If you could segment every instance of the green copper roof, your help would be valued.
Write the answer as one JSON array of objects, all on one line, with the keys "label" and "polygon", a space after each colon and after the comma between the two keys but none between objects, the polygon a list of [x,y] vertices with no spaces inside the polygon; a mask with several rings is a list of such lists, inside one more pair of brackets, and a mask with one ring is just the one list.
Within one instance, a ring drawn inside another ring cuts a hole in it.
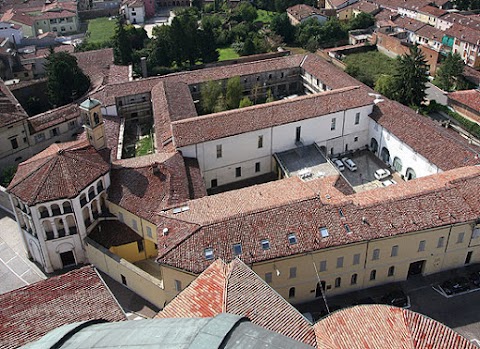
[{"label": "green copper roof", "polygon": [[80,104],[80,106],[81,108],[90,110],[96,106],[101,105],[101,102],[95,99],[89,98]]}]

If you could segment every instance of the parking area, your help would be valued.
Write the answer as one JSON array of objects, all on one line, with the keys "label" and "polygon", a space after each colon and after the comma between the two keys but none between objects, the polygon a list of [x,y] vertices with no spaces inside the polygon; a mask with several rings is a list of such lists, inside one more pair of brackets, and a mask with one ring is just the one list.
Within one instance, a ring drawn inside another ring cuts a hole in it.
[{"label": "parking area", "polygon": [[[394,184],[404,180],[396,173],[372,153],[368,150],[361,150],[345,156],[353,160],[356,165],[357,169],[356,171],[350,171],[347,167],[342,173],[355,192],[359,192],[376,188],[383,187],[387,184]],[[375,172],[380,169],[389,169],[391,176],[387,176],[381,181],[375,178]],[[344,158],[341,155],[339,159]],[[385,184],[381,183],[386,180]]]},{"label": "parking area", "polygon": [[[416,276],[406,281],[367,289],[334,297],[327,297],[327,302],[331,312],[343,308],[358,304],[384,303],[384,297],[395,290],[402,290],[408,298],[410,305],[409,309],[427,316],[442,323],[458,332],[477,345],[480,341],[480,294],[479,290],[470,279],[471,274],[480,271],[480,265],[473,265],[464,268],[426,276]],[[470,283],[469,289],[447,297],[438,291],[439,285],[449,281],[457,280],[465,277]],[[310,312],[315,320],[326,315],[324,303],[322,297],[314,301],[295,306],[302,313]]]}]

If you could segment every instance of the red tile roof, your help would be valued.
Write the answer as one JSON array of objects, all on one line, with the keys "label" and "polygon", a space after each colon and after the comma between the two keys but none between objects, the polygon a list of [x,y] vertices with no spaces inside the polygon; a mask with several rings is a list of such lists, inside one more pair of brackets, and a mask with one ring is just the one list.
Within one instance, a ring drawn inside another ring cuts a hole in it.
[{"label": "red tile roof", "polygon": [[378,348],[401,349],[473,349],[477,347],[451,329],[440,323],[423,315],[405,309],[383,305],[361,305],[335,312],[318,322],[314,326],[318,348],[333,349],[355,349]]},{"label": "red tile roof", "polygon": [[288,100],[281,100],[264,104],[191,118],[172,122],[172,128],[175,144],[178,147],[194,144],[235,135],[251,131],[263,129],[329,114],[347,109],[365,106],[373,104],[373,98],[362,88],[353,86],[295,98]]},{"label": "red tile roof", "polygon": [[358,10],[359,11],[372,14],[379,10],[379,5],[376,4],[368,1],[361,0],[357,2],[347,6],[339,11],[343,11],[346,9]]},{"label": "red tile roof", "polygon": [[72,198],[78,195],[84,188],[109,171],[110,166],[95,149],[85,141],[66,142],[65,143],[53,144],[43,151],[20,164],[14,177],[7,190],[12,194],[18,197],[29,205],[65,198]]},{"label": "red tile roof", "polygon": [[38,114],[28,119],[29,126],[32,134],[42,131],[49,128],[66,122],[70,120],[74,120],[80,116],[80,110],[76,104],[70,104],[46,112],[41,114]]},{"label": "red tile roof", "polygon": [[18,11],[14,9],[8,9],[4,14],[1,19],[1,21],[6,22],[15,22],[23,24],[30,26],[33,26],[35,21],[33,17],[30,16],[26,13],[19,10]]},{"label": "red tile roof", "polygon": [[419,29],[425,26],[427,26],[427,24],[411,18],[400,16],[392,20],[397,27],[404,29],[408,31],[415,32]]},{"label": "red tile roof", "polygon": [[434,6],[428,5],[419,9],[419,12],[423,13],[437,17],[440,17],[447,13],[447,11],[441,9]]},{"label": "red tile roof", "polygon": [[441,43],[444,36],[444,31],[442,31],[442,30],[429,25],[425,25],[416,31],[416,35],[430,39]]},{"label": "red tile roof", "polygon": [[111,174],[111,185],[108,191],[109,201],[155,224],[161,211],[182,205],[188,200],[205,192],[195,188],[191,194],[189,188],[193,188],[193,184],[189,186],[189,181],[183,157],[178,153],[158,153],[151,155],[129,159],[117,160],[112,167]]},{"label": "red tile roof", "polygon": [[[158,262],[198,273],[207,268],[211,261],[205,259],[204,252],[205,248],[212,248],[215,257],[230,261],[235,257],[232,248],[233,243],[241,243],[243,248],[242,259],[245,263],[252,263],[363,241],[474,220],[480,216],[480,199],[476,195],[476,188],[480,183],[480,167],[472,166],[441,173],[392,186],[350,195],[345,195],[334,186],[338,179],[334,176],[310,181],[306,184],[294,178],[274,182],[208,197],[188,202],[189,211],[173,214],[170,210],[158,218],[168,217],[166,227],[174,221],[189,222],[188,230],[178,226],[167,236],[158,236]],[[290,245],[287,240],[288,233],[296,233],[298,244]],[[319,227],[327,227],[330,237],[320,238]],[[270,250],[263,250],[260,243],[262,239],[270,240]],[[344,224],[348,224],[353,233],[347,235]],[[337,212],[341,207],[345,218],[341,218]],[[365,217],[369,224],[364,223]]]},{"label": "red tile roof", "polygon": [[312,326],[300,313],[240,260],[236,259],[227,265],[221,260],[216,260],[184,290],[157,315],[158,318],[181,317],[211,317],[224,312],[247,317],[255,324],[313,346],[315,345],[315,336]]},{"label": "red tile roof", "polygon": [[89,234],[88,237],[95,241],[104,247],[108,249],[114,246],[119,246],[143,240],[143,238],[128,226],[120,221],[114,220],[101,220]]},{"label": "red tile roof", "polygon": [[92,88],[95,88],[105,84],[108,77],[110,73],[110,66],[113,65],[114,60],[113,55],[113,49],[109,48],[84,52],[79,52],[72,54],[76,57],[79,66],[85,74],[89,76],[92,84]]},{"label": "red tile roof", "polygon": [[452,23],[455,23],[473,29],[480,30],[480,19],[479,17],[463,15],[459,13],[451,12],[442,17],[442,20]]},{"label": "red tile roof", "polygon": [[0,295],[1,310],[0,315],[0,347],[7,349],[13,349],[38,339],[48,332],[66,324],[95,319],[104,319],[108,321],[120,321],[127,320],[124,313],[95,269],[91,265],[59,276],[55,276],[43,281]]},{"label": "red tile roof", "polygon": [[480,86],[480,71],[468,66],[464,66],[464,70],[463,74],[467,80],[468,80],[478,86]]},{"label": "red tile roof", "polygon": [[10,90],[6,87],[3,81],[0,81],[0,128],[13,124],[20,121],[26,120],[28,116],[18,101],[14,96]]},{"label": "red tile roof", "polygon": [[480,90],[469,90],[459,91],[453,92],[448,94],[448,98],[451,100],[468,107],[473,110],[480,114]]},{"label": "red tile roof", "polygon": [[301,21],[313,15],[318,15],[326,17],[326,15],[320,10],[308,5],[303,4],[299,4],[291,7],[287,8],[287,13],[294,17],[296,20]]},{"label": "red tile roof", "polygon": [[443,170],[448,170],[464,166],[479,164],[480,162],[477,155],[480,153],[480,148],[468,143],[468,141],[454,132],[444,128],[427,118],[417,114],[411,109],[396,102],[388,100],[377,104],[371,116],[377,122],[388,130],[399,139],[428,160]]},{"label": "red tile roof", "polygon": [[459,41],[466,42],[476,45],[480,44],[480,26],[476,29],[455,23],[445,31],[445,35],[458,39]]}]

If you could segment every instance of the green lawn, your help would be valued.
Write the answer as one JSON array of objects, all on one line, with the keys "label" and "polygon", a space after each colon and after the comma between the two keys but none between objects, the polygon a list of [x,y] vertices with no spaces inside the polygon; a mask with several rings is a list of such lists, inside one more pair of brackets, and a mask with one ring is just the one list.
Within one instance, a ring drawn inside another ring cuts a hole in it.
[{"label": "green lawn", "polygon": [[107,41],[111,39],[115,32],[115,27],[116,23],[115,19],[111,20],[107,17],[102,17],[88,21],[88,31],[90,34],[88,41],[91,43],[102,43]]},{"label": "green lawn", "polygon": [[135,148],[136,148],[135,152],[135,156],[137,157],[153,153],[153,137],[150,135],[139,140],[136,144]]},{"label": "green lawn", "polygon": [[218,51],[220,56],[219,57],[219,61],[235,59],[241,56],[237,53],[230,47],[225,47],[227,48],[219,48]]},{"label": "green lawn", "polygon": [[375,82],[381,74],[392,75],[395,73],[395,60],[377,51],[369,51],[369,52],[350,54],[343,61],[347,66],[346,72],[348,73],[369,86],[373,87]]},{"label": "green lawn", "polygon": [[258,11],[257,9],[257,17],[256,21],[260,21],[264,23],[265,24],[270,24],[272,20],[273,17],[278,13],[276,12],[259,9]]}]

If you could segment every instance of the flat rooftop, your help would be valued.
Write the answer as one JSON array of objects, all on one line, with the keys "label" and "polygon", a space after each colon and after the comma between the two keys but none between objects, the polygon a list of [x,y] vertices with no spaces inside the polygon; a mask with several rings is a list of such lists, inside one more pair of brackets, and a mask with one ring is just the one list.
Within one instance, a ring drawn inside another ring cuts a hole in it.
[{"label": "flat rooftop", "polygon": [[325,157],[316,145],[314,144],[307,146],[302,146],[286,151],[275,154],[287,177],[299,176],[302,179],[308,180],[309,179],[324,177],[338,174],[337,170],[331,163],[327,161]]}]

